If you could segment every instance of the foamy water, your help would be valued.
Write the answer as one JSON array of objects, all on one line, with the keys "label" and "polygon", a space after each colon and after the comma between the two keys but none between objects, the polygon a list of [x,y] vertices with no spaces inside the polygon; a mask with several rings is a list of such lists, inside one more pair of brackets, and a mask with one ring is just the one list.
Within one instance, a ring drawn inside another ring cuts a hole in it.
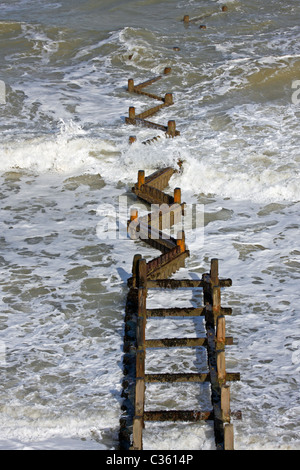
[{"label": "foamy water", "polygon": [[[185,267],[175,277],[199,277],[210,268],[210,258],[220,258],[220,276],[233,279],[233,287],[222,290],[222,304],[233,308],[233,317],[227,317],[228,336],[234,336],[234,345],[226,348],[227,370],[241,373],[241,381],[231,385],[231,407],[243,412],[243,421],[234,421],[236,449],[299,449],[299,250],[299,104],[292,102],[292,82],[299,79],[299,2],[230,1],[227,13],[220,13],[221,2],[142,2],[85,2],[62,0],[54,3],[24,1],[2,2],[0,9],[1,74],[7,90],[6,104],[0,106],[1,254],[0,292],[1,348],[0,445],[2,449],[116,449],[121,408],[124,309],[133,256],[138,252],[151,259],[156,252],[140,242],[119,238],[99,238],[99,227],[110,222],[101,216],[100,206],[115,208],[120,230],[126,226],[126,214],[118,214],[120,197],[127,197],[128,208],[136,202],[130,191],[140,168],[148,174],[160,167],[177,165],[179,159],[183,161],[183,169],[170,180],[170,191],[179,185],[186,204],[205,204],[204,246],[201,226],[186,234],[190,256]],[[148,89],[158,94],[173,92],[175,104],[163,110],[152,119],[163,124],[174,118],[182,136],[175,139],[162,139],[147,147],[141,142],[161,133],[125,125],[124,120],[131,105],[142,111],[153,104],[147,97],[127,95],[127,78],[140,82],[163,72],[164,66],[172,66],[172,73]],[[144,449],[214,449],[213,429],[210,424],[145,424]],[[147,385],[147,409],[209,408],[209,389],[194,385]],[[147,356],[147,372],[159,372],[206,369],[203,349],[149,352]],[[202,320],[149,320],[147,330],[148,338],[203,335]],[[182,291],[171,296],[176,307],[202,305],[201,292]],[[170,292],[149,292],[149,308],[170,305]],[[185,13],[195,17],[213,14],[186,28],[181,21]],[[128,135],[137,135],[137,142],[129,146]]]}]

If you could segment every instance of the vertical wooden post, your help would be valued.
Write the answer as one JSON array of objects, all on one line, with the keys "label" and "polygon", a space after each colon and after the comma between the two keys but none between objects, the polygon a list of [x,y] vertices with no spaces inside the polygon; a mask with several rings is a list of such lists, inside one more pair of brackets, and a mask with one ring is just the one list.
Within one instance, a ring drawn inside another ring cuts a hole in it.
[{"label": "vertical wooden post", "polygon": [[134,92],[134,81],[133,79],[129,79],[128,82],[128,92]]},{"label": "vertical wooden post", "polygon": [[142,417],[143,417],[144,411],[144,407],[145,387],[145,380],[141,378],[137,378],[136,380],[135,399],[135,416]]},{"label": "vertical wooden post", "polygon": [[134,255],[134,256],[132,268],[132,274],[133,282],[132,287],[137,287],[137,283],[138,267],[138,263],[141,258],[142,260],[142,256],[139,254],[138,254]]},{"label": "vertical wooden post", "polygon": [[221,406],[222,418],[223,422],[228,423],[230,422],[230,386],[228,385],[222,385],[221,390]]},{"label": "vertical wooden post", "polygon": [[218,259],[215,258],[211,260],[211,269],[210,273],[211,281],[212,286],[218,286],[219,284],[219,280],[218,276],[219,274]]},{"label": "vertical wooden post", "polygon": [[143,448],[142,434],[144,423],[145,388],[145,352],[146,348],[145,343],[146,317],[146,299],[147,295],[146,282],[147,284],[146,261],[142,258],[138,262],[139,285],[138,283],[138,307],[137,330],[137,341],[136,364],[136,374],[135,397],[135,416],[133,422],[133,450],[142,450]]},{"label": "vertical wooden post", "polygon": [[140,259],[138,262],[138,266],[137,287],[147,287],[147,269],[146,260],[144,259]]},{"label": "vertical wooden post", "polygon": [[136,136],[130,136],[129,139],[129,144],[134,144],[132,143],[136,142],[137,138],[136,140]]},{"label": "vertical wooden post", "polygon": [[175,188],[174,193],[174,203],[177,204],[181,204],[181,189],[179,188]]},{"label": "vertical wooden post", "polygon": [[133,106],[129,107],[129,118],[133,120],[135,119],[135,107],[131,107]]},{"label": "vertical wooden post", "polygon": [[213,286],[212,289],[212,307],[214,316],[217,317],[217,316],[220,312],[221,306],[221,290],[219,286]]},{"label": "vertical wooden post", "polygon": [[170,120],[168,123],[167,133],[171,138],[175,137],[176,129],[176,124],[174,120]]},{"label": "vertical wooden post", "polygon": [[184,253],[186,249],[185,246],[185,235],[184,231],[179,231],[177,237],[177,246],[179,246],[182,253]]},{"label": "vertical wooden post", "polygon": [[145,184],[145,174],[144,170],[139,170],[138,175],[138,189],[141,189],[141,186]]},{"label": "vertical wooden post", "polygon": [[145,350],[145,341],[146,319],[146,299],[147,293],[146,288],[144,285],[143,287],[139,287],[138,294],[138,308],[137,331],[137,348],[140,350]]},{"label": "vertical wooden post", "polygon": [[142,439],[143,421],[143,418],[138,416],[135,416],[133,422],[133,450],[142,450],[143,446]]},{"label": "vertical wooden post", "polygon": [[184,23],[189,23],[189,15],[185,15],[183,19]]},{"label": "vertical wooden post", "polygon": [[145,349],[139,349],[141,350],[137,350],[136,357],[136,377],[144,378],[145,374]]},{"label": "vertical wooden post", "polygon": [[224,427],[224,450],[234,450],[234,441],[233,424],[227,423]]},{"label": "vertical wooden post", "polygon": [[225,326],[225,316],[223,315],[221,315],[217,317],[216,334],[217,338],[217,342],[225,344],[226,335]]},{"label": "vertical wooden post", "polygon": [[164,102],[166,105],[170,105],[174,104],[173,100],[173,96],[172,93],[168,93],[166,94],[165,95]]},{"label": "vertical wooden post", "polygon": [[217,353],[217,369],[218,379],[220,382],[224,382],[226,379],[226,371],[225,356],[225,352],[226,351],[222,350],[218,352]]}]

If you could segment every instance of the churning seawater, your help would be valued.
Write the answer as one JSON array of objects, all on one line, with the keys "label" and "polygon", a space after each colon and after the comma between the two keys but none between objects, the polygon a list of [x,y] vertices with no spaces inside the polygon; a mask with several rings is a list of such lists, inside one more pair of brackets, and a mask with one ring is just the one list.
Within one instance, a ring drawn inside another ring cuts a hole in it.
[{"label": "churning seawater", "polygon": [[[227,332],[236,342],[226,349],[227,370],[241,373],[241,381],[231,385],[231,407],[243,412],[243,421],[235,421],[235,449],[300,449],[300,423],[299,378],[300,365],[299,270],[300,179],[299,174],[300,62],[299,0],[278,1],[248,0],[227,1],[228,12],[221,12],[222,1],[90,0],[11,0],[0,4],[0,79],[6,84],[6,104],[0,105],[0,206],[1,210],[0,257],[0,348],[1,384],[0,407],[0,449],[116,449],[121,411],[122,356],[125,301],[133,256],[138,252],[151,259],[157,252],[137,241],[99,236],[101,227],[109,222],[100,209],[104,207],[119,209],[119,196],[128,197],[128,207],[135,202],[129,191],[140,168],[148,172],[184,160],[182,171],[171,179],[171,189],[179,185],[187,204],[205,204],[204,246],[196,235],[201,228],[186,234],[191,257],[178,276],[200,276],[208,270],[211,257],[220,259],[220,276],[233,279],[233,287],[222,290],[222,304],[233,308],[233,315],[227,319]],[[166,66],[172,67],[172,73],[150,88],[157,94],[174,93],[175,104],[152,119],[163,124],[174,118],[182,136],[146,146],[140,142],[154,135],[152,130],[131,128],[123,123],[130,104],[143,111],[154,103],[148,99],[126,93],[127,79],[132,77],[138,83],[161,73]],[[215,449],[211,424],[163,424],[145,424],[144,449]],[[209,408],[209,391],[195,385],[148,385],[147,390],[148,409]],[[147,354],[147,372],[196,371],[207,366],[202,349],[195,350],[157,351]],[[178,337],[202,334],[202,322],[157,319],[148,322],[147,337]],[[177,294],[176,306],[200,305],[202,295],[185,291]],[[149,307],[170,306],[170,293],[150,292]],[[203,18],[187,27],[181,22],[184,15]],[[129,147],[128,136],[136,134],[137,142]],[[126,217],[120,218],[120,227],[125,227]]]}]

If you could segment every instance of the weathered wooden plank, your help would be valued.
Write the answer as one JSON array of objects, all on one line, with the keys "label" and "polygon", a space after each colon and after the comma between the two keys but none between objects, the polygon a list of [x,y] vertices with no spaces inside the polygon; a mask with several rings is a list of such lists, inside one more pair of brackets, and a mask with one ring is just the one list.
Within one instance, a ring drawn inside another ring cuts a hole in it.
[{"label": "weathered wooden plank", "polygon": [[[206,307],[205,319],[207,335],[207,358],[210,375],[211,389],[211,398],[214,414],[214,431],[216,448],[220,450],[224,450],[224,428],[221,404],[221,383],[225,383],[227,377],[225,367],[225,359],[223,355],[224,351],[217,351],[216,346],[217,340],[215,330],[215,322],[216,318],[213,311],[213,305],[211,304]],[[213,299],[213,288],[210,284],[210,289],[206,290],[206,295],[209,295],[210,299]]]},{"label": "weathered wooden plank", "polygon": [[143,236],[139,238],[145,243],[160,251],[165,254],[172,250],[177,246],[173,239],[153,238],[151,233],[149,230],[149,236],[147,237],[143,235]]},{"label": "weathered wooden plank", "polygon": [[164,338],[162,339],[154,339],[146,340],[145,345],[146,348],[160,348],[181,347],[197,347],[206,346],[207,340],[206,338]]},{"label": "weathered wooden plank", "polygon": [[185,251],[184,253],[180,253],[180,254],[173,257],[170,257],[169,260],[164,263],[163,262],[160,266],[158,263],[157,268],[156,268],[148,272],[147,277],[147,285],[152,282],[153,279],[157,279],[159,277],[171,276],[174,273],[180,268],[185,266],[185,259],[190,256],[189,255],[189,251]]},{"label": "weathered wooden plank", "polygon": [[145,287],[147,287],[147,264],[145,259],[139,259],[137,265],[137,270],[138,270],[136,282],[138,288]]},{"label": "weathered wooden plank", "polygon": [[[136,125],[153,129],[157,129],[162,131],[169,135],[174,136],[180,136],[180,131],[177,130],[173,127],[168,124],[168,126],[166,126],[146,120],[147,119],[142,119],[136,116],[134,118],[133,115],[128,115],[130,116],[125,118],[125,123],[128,124]],[[170,120],[169,123],[171,122]]]},{"label": "weathered wooden plank", "polygon": [[[209,411],[193,410],[167,410],[151,411],[149,410],[144,412],[144,421],[153,421],[173,421],[194,422],[203,421],[214,420],[214,415],[213,410]],[[231,417],[239,420],[243,418],[242,417],[240,412],[231,412]]]},{"label": "weathered wooden plank", "polygon": [[230,451],[234,450],[234,438],[233,425],[230,423],[226,423],[224,427],[224,450],[230,450]]},{"label": "weathered wooden plank", "polygon": [[145,81],[140,83],[141,84],[135,85],[134,86],[135,90],[134,91],[138,90],[142,90],[141,89],[151,85],[152,84],[162,79],[164,77],[161,75],[154,77]]},{"label": "weathered wooden plank", "polygon": [[[171,383],[182,382],[199,382],[197,383],[207,382],[211,380],[210,373],[185,373],[171,374],[165,373],[167,374],[145,374],[145,382],[152,383],[160,383],[167,382]],[[240,374],[236,373],[226,372],[226,381],[240,381]]]},{"label": "weathered wooden plank", "polygon": [[148,202],[150,204],[158,204],[158,205],[162,204],[173,205],[174,203],[174,197],[165,193],[162,191],[152,186],[144,184],[140,189],[134,188],[133,187],[133,191],[136,195],[138,197],[144,201]]},{"label": "weathered wooden plank", "polygon": [[[196,347],[207,346],[207,338],[205,337],[203,338],[172,338],[156,339],[146,340],[145,345],[146,348],[159,348],[182,347]],[[233,338],[228,336],[225,340],[225,345],[233,345]]]},{"label": "weathered wooden plank", "polygon": [[138,416],[143,416],[144,412],[145,400],[145,382],[143,378],[137,378],[136,380],[135,395],[135,415]]},{"label": "weathered wooden plank", "polygon": [[170,105],[163,103],[162,104],[155,107],[150,108],[141,113],[137,114],[136,117],[138,119],[145,119],[149,117],[154,115],[155,114],[163,108]]},{"label": "weathered wooden plank", "polygon": [[215,258],[211,260],[211,267],[210,274],[211,282],[212,286],[218,286],[219,284],[219,272],[218,259]]},{"label": "weathered wooden plank", "polygon": [[154,271],[166,265],[166,264],[170,264],[174,259],[178,258],[181,253],[180,249],[179,249],[176,244],[172,249],[167,251],[167,252],[152,260],[147,263],[147,276],[149,279],[149,275]]},{"label": "weathered wooden plank", "polygon": [[228,385],[222,385],[221,390],[221,405],[222,419],[224,423],[226,422],[230,422],[230,413],[231,415],[230,408],[230,386]]},{"label": "weathered wooden plank", "polygon": [[169,382],[167,383],[188,382],[194,382],[201,383],[210,381],[210,373],[180,373],[174,374],[166,373],[164,374],[145,374],[145,382],[152,383],[162,383]]},{"label": "weathered wooden plank", "polygon": [[[185,204],[179,204],[175,202],[171,205],[167,203],[161,203],[161,201],[156,201],[158,202],[151,206],[152,211],[151,213],[141,217],[138,217],[138,221],[140,225],[140,231],[143,232],[145,231],[146,235],[150,232],[151,234],[151,238],[170,238],[169,234],[163,234],[161,230],[170,230],[172,226],[179,223],[183,221],[182,220],[184,209]],[[136,214],[135,209],[132,209],[131,220],[135,220],[134,218]]]},{"label": "weathered wooden plank", "polygon": [[168,168],[161,169],[156,171],[150,175],[145,179],[145,184],[147,184],[162,190],[167,186],[169,181],[172,176],[176,171],[171,167],[166,167]]},{"label": "weathered wooden plank", "polygon": [[152,288],[174,289],[182,288],[202,288],[203,284],[202,280],[177,279],[157,279],[155,280],[148,280],[147,288]]},{"label": "weathered wooden plank", "polygon": [[[182,317],[205,316],[205,307],[198,308],[170,308],[166,309],[162,308],[156,309],[147,309],[147,318],[158,317]],[[232,315],[232,308],[221,308],[221,313],[224,315]]]},{"label": "weathered wooden plank", "polygon": [[200,307],[202,308],[170,308],[166,309],[162,308],[158,309],[147,309],[146,314],[147,318],[160,317],[186,317],[203,316],[205,312],[205,307]]},{"label": "weathered wooden plank", "polygon": [[140,223],[140,232],[139,230],[140,239],[144,241],[156,241],[157,243],[162,245],[170,250],[174,249],[177,245],[177,240],[170,236],[165,234],[160,230],[156,230],[155,228],[150,226],[143,223]]},{"label": "weathered wooden plank", "polygon": [[141,95],[146,96],[150,98],[154,99],[158,101],[163,101],[164,103],[164,97],[159,96],[155,94],[147,92],[146,91],[135,88],[134,91],[134,93]]},{"label": "weathered wooden plank", "polygon": [[145,374],[145,349],[137,349],[136,352],[136,378],[144,378]]},{"label": "weathered wooden plank", "polygon": [[[152,281],[148,281],[148,288],[164,288],[168,289],[187,288],[203,288],[204,284],[203,280],[176,279],[159,279]],[[231,279],[220,280],[220,285],[223,287],[229,287],[232,283]]]},{"label": "weathered wooden plank", "polygon": [[[220,315],[217,317],[216,330],[216,338],[218,343],[224,343],[225,341],[226,336],[225,321],[225,317],[224,315]],[[221,314],[221,310],[220,308],[220,312]]]},{"label": "weathered wooden plank", "polygon": [[142,450],[143,448],[142,434],[143,428],[143,417],[139,416],[135,416],[133,420],[133,443],[132,450]]},{"label": "weathered wooden plank", "polygon": [[132,287],[137,287],[136,282],[138,270],[138,263],[141,258],[142,260],[142,256],[140,254],[136,254],[134,257],[133,261],[132,270]]},{"label": "weathered wooden plank", "polygon": [[145,411],[144,416],[145,421],[169,421],[176,422],[174,421],[192,422],[196,422],[204,420],[205,421],[214,419],[212,411],[188,410],[166,410],[161,411]]},{"label": "weathered wooden plank", "polygon": [[168,131],[168,127],[154,122],[139,118],[136,117],[134,118],[130,116],[125,118],[125,122],[128,124],[137,125],[144,127],[161,130],[161,131],[166,132]]}]

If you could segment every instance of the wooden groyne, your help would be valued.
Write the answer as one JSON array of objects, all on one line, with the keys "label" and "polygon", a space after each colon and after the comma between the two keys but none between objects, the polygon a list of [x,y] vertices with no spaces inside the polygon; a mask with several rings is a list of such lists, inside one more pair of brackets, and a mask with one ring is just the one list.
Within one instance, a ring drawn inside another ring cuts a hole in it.
[{"label": "wooden groyne", "polygon": [[[186,243],[184,230],[180,230],[175,237],[167,236],[164,231],[181,223],[185,213],[185,205],[181,199],[181,189],[176,187],[172,195],[166,192],[171,178],[177,170],[171,167],[159,169],[147,176],[142,168],[138,173],[137,181],[131,190],[136,197],[151,206],[151,211],[145,216],[141,217],[136,209],[132,209],[128,223],[128,233],[131,238],[146,243],[162,253],[148,262],[140,253],[135,255],[132,264],[132,274],[128,281],[129,290],[126,301],[124,345],[123,413],[120,423],[119,443],[122,450],[143,450],[143,430],[147,422],[152,421],[190,422],[213,421],[216,450],[234,450],[234,440],[233,419],[241,419],[241,412],[232,412],[230,404],[230,382],[240,380],[240,373],[226,371],[225,348],[233,344],[233,338],[226,335],[226,316],[231,315],[232,309],[221,306],[221,289],[232,286],[231,279],[219,278],[219,261],[215,258],[210,261],[210,270],[198,279],[172,279],[172,275],[185,266],[189,253]],[[148,383],[166,383],[170,384],[179,383],[198,383],[200,388],[205,383],[210,383],[211,399],[206,409],[187,410],[148,410],[144,394]],[[147,350],[155,348],[179,348],[181,347],[202,347],[206,349],[206,372],[192,373],[183,371],[179,374],[163,373],[146,374]],[[147,119],[175,102],[172,93],[167,93],[163,97],[145,91],[146,87],[152,85],[170,73],[171,69],[166,67],[163,74],[136,85],[133,79],[128,80],[128,92],[138,94],[158,101],[161,103],[137,114],[134,107],[129,107],[129,115],[125,120],[126,124],[146,127],[163,131],[168,138],[180,135],[174,120],[169,120],[167,125],[157,124]],[[204,317],[206,336],[191,338],[167,338],[147,339],[146,334],[147,321],[152,318],[172,318],[178,319],[186,317]],[[174,300],[174,305],[168,308],[158,308],[150,309],[146,306],[149,289],[167,289],[172,291],[180,289],[198,289],[202,289],[202,304],[196,307],[178,308]],[[203,17],[191,19],[186,15],[183,20],[184,25],[197,23]],[[141,143],[152,143],[161,137],[158,136]],[[129,144],[136,142],[136,136],[129,136]],[[226,11],[228,7],[222,7],[222,11]]]},{"label": "wooden groyne", "polygon": [[[135,125],[159,130],[165,133],[166,137],[170,137],[172,138],[180,135],[180,132],[176,128],[176,123],[173,119],[168,121],[167,125],[157,123],[150,121],[147,119],[157,113],[164,108],[174,104],[172,93],[166,93],[164,97],[162,97],[152,93],[145,92],[144,88],[160,80],[171,72],[171,67],[165,67],[163,74],[136,85],[135,86],[133,78],[128,80],[128,87],[127,89],[129,93],[135,93],[146,96],[158,101],[162,102],[161,104],[146,110],[140,113],[136,114],[136,110],[134,106],[129,107],[128,116],[124,119],[127,124]],[[142,143],[147,144],[160,138],[160,136],[156,136]],[[130,136],[129,141],[131,144],[136,140],[135,136]]]},{"label": "wooden groyne", "polygon": [[[184,15],[183,22],[186,25],[196,25],[201,21],[205,20],[210,17],[216,14],[218,12],[210,12],[212,13],[207,13],[198,17],[190,18],[190,16],[188,15]],[[226,12],[228,11],[228,7],[225,5],[220,8],[222,9],[218,10],[222,12]],[[199,28],[202,29],[206,29],[206,25],[202,24],[200,24]]]},{"label": "wooden groyne", "polygon": [[[160,250],[162,254],[148,262],[139,254],[134,256],[132,268],[132,275],[128,280],[129,291],[126,304],[124,354],[124,381],[123,385],[124,415],[121,422],[120,439],[120,449],[143,450],[143,429],[147,421],[181,421],[188,422],[213,420],[216,449],[223,450],[234,450],[232,418],[241,419],[241,412],[233,413],[230,408],[230,389],[229,382],[239,380],[239,373],[227,372],[225,362],[225,346],[233,345],[233,338],[226,336],[225,325],[225,317],[232,314],[231,309],[221,307],[221,288],[230,287],[232,283],[231,279],[219,279],[218,259],[211,259],[210,271],[197,280],[185,279],[170,279],[170,276],[184,266],[189,254],[185,241],[184,232],[180,232],[176,238],[165,239],[162,230],[177,222],[184,212],[180,197],[180,191],[177,187],[172,196],[163,191],[175,170],[167,168],[156,172],[146,178],[143,171],[139,171],[138,181],[132,189],[140,200],[160,205],[164,200],[164,210],[160,213],[150,213],[147,217],[139,218],[137,213],[132,214],[128,223],[128,231],[132,230],[140,236],[141,240]],[[145,390],[148,383],[167,383],[171,384],[181,382],[202,384],[209,381],[211,385],[211,408],[204,410],[178,410],[156,411],[147,410],[145,400]],[[201,347],[207,349],[207,373],[154,374],[146,374],[146,353],[148,348]],[[176,317],[200,317],[204,317],[206,328],[206,336],[197,338],[162,338],[150,340],[146,338],[146,321],[151,318]],[[184,288],[189,289],[201,288],[203,292],[203,304],[196,308],[179,308],[175,305],[167,309],[160,308],[154,309],[147,308],[147,297],[149,290],[158,288],[175,290]],[[148,235],[152,232],[152,222],[159,220],[159,231],[154,230],[156,236],[152,238]],[[166,204],[169,208],[168,222]]]}]

